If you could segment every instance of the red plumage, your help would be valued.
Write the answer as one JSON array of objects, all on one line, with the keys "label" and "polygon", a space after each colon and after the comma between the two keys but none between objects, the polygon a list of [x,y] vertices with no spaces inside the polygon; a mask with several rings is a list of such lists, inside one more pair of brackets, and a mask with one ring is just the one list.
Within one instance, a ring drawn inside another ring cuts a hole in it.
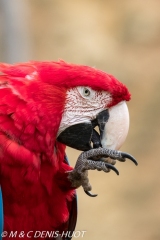
[{"label": "red plumage", "polygon": [[130,94],[125,86],[110,75],[90,67],[70,64],[61,61],[59,62],[31,62],[12,65],[6,64],[0,64],[0,102],[0,184],[2,189],[4,206],[4,229],[7,231],[52,231],[61,229],[62,224],[67,221],[69,215],[67,202],[71,200],[74,194],[74,190],[68,180],[66,171],[73,169],[64,162],[65,149],[64,145],[56,141],[57,132],[59,127],[63,112],[65,103],[65,98],[67,89],[77,86],[89,86],[96,90],[104,90],[110,92],[113,100],[110,105],[114,105],[121,101],[130,99]]}]

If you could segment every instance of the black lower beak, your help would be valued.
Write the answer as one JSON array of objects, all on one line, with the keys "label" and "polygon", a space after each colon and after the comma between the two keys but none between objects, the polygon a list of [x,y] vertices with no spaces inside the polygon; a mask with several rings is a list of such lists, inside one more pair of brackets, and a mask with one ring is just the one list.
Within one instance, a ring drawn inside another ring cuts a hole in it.
[{"label": "black lower beak", "polygon": [[[85,151],[90,150],[92,147],[92,142],[93,144],[93,148],[96,148],[101,147],[101,140],[105,126],[106,122],[108,121],[109,115],[108,110],[104,110],[97,115],[96,119],[92,120],[91,122],[87,122],[74,125],[71,126],[67,128],[59,135],[57,139],[58,141],[63,143],[68,146],[74,148],[78,150]],[[98,125],[100,134],[94,129]]]},{"label": "black lower beak", "polygon": [[71,126],[67,128],[58,136],[57,140],[68,146],[78,150],[85,151],[89,150],[92,148],[91,145],[91,140],[93,129],[91,122],[86,122],[88,123],[82,123]]}]

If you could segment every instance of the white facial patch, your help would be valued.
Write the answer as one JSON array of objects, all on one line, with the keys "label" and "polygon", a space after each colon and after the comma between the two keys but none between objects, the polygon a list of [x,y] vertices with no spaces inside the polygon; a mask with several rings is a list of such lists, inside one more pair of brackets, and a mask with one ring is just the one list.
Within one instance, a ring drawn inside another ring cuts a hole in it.
[{"label": "white facial patch", "polygon": [[102,142],[102,147],[110,149],[117,150],[122,146],[127,136],[129,128],[129,114],[127,105],[125,101],[123,101],[118,104],[114,106],[109,109],[109,119],[105,126],[105,128],[103,134],[101,144]]},{"label": "white facial patch", "polygon": [[96,115],[100,112],[107,108],[107,106],[111,101],[112,99],[110,94],[105,91],[96,91],[88,87],[79,86],[81,87],[77,87],[69,89],[66,94],[67,94],[66,99],[66,103],[62,118],[59,129],[58,134],[58,135],[68,127],[76,124],[81,123],[88,122],[96,118]]}]

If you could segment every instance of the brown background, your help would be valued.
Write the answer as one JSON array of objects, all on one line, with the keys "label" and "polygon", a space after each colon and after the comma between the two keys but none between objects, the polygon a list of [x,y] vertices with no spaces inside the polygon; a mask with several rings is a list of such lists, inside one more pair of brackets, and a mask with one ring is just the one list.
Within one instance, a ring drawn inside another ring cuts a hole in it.
[{"label": "brown background", "polygon": [[[94,66],[114,75],[128,86],[132,94],[132,101],[128,103],[131,119],[129,135],[122,149],[134,155],[140,164],[137,168],[130,162],[115,164],[121,173],[119,177],[112,172],[108,174],[94,171],[89,174],[94,193],[98,193],[98,197],[93,199],[86,196],[81,188],[77,191],[78,195],[79,214],[76,230],[87,230],[83,239],[90,240],[104,239],[113,240],[160,240],[160,153],[160,132],[159,128],[160,116],[160,6],[159,0],[120,0],[22,0],[0,0],[0,61],[12,62],[33,60],[54,60],[63,59],[69,62]],[[68,156],[73,166],[80,152],[68,149]]]}]

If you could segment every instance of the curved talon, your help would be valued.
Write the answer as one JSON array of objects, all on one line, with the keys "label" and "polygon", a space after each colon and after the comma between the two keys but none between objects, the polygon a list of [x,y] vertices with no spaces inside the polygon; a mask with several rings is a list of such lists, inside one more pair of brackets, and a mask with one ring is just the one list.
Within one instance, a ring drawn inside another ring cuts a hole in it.
[{"label": "curved talon", "polygon": [[111,164],[107,163],[105,163],[105,166],[110,169],[114,171],[117,175],[119,175],[119,171]]},{"label": "curved talon", "polygon": [[96,197],[98,195],[96,194],[92,194],[88,191],[84,191],[86,190],[83,191],[89,196],[92,197]]},{"label": "curved talon", "polygon": [[127,158],[130,159],[137,167],[138,164],[135,158],[131,155],[127,153],[122,152],[121,154],[123,158]]}]

